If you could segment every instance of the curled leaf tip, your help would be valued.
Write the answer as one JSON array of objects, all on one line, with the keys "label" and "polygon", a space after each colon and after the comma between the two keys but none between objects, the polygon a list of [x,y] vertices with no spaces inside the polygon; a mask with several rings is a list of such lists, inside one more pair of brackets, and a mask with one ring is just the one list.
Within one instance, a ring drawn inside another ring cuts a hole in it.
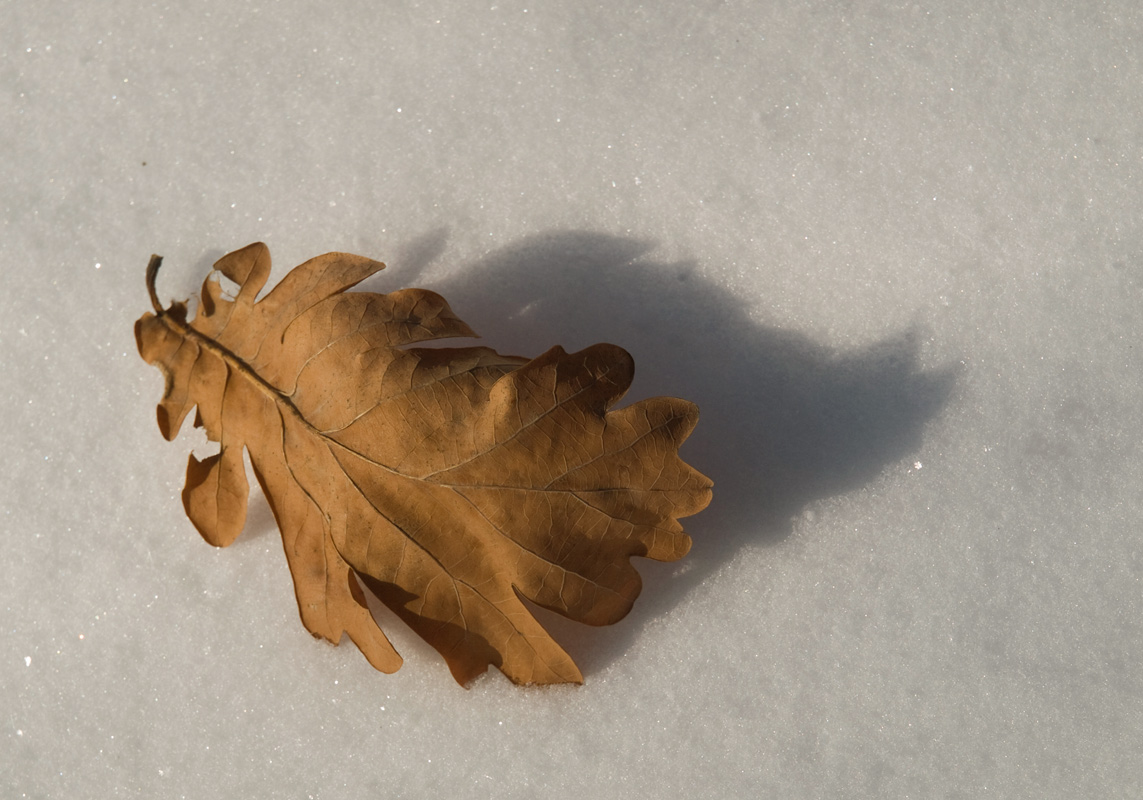
[{"label": "curled leaf tip", "polygon": [[146,272],[146,283],[152,304],[156,312],[160,315],[164,313],[160,302],[158,298],[155,283],[158,271],[162,262],[162,257],[152,253]]}]

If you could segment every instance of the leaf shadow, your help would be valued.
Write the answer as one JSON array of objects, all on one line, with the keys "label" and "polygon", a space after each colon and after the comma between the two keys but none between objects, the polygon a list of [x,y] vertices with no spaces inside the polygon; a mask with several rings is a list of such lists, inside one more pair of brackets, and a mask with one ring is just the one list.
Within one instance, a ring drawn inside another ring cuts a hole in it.
[{"label": "leaf shadow", "polygon": [[[536,614],[590,677],[627,651],[646,623],[664,614],[744,547],[775,544],[790,535],[793,520],[807,503],[858,488],[920,447],[925,424],[939,413],[950,397],[956,376],[952,368],[923,371],[919,364],[920,331],[912,327],[861,350],[843,352],[796,332],[757,324],[743,300],[699,277],[695,261],[659,262],[650,257],[654,243],[588,231],[554,230],[525,238],[462,268],[433,286],[488,344],[502,352],[534,356],[556,343],[572,351],[603,340],[624,346],[636,359],[636,382],[623,403],[662,394],[689,398],[700,406],[700,423],[680,452],[686,460],[715,481],[712,506],[683,523],[695,541],[682,566],[635,560],[646,583],[632,613],[619,625],[593,630],[538,608]],[[442,250],[447,231],[438,228],[411,247],[418,272]],[[402,269],[388,279],[409,280]]]}]

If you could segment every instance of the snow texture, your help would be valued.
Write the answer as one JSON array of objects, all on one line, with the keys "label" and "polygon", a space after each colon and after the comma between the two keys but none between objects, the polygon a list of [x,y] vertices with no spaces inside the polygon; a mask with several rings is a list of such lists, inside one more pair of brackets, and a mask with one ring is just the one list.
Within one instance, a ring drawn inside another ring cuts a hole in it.
[{"label": "snow texture", "polygon": [[[1141,304],[1143,300],[1143,10],[1131,0],[958,4],[822,2],[304,2],[84,3],[0,0],[0,197],[3,237],[0,313],[0,606],[0,793],[5,797],[506,797],[1143,797],[1143,500]],[[149,306],[143,278],[152,251],[167,258],[158,285],[163,302],[192,295],[217,256],[258,239],[272,248],[275,282],[293,265],[330,249],[358,253],[390,264],[366,289],[434,288],[495,348],[525,354],[612,340],[636,356],[635,397],[667,393],[698,401],[703,417],[682,455],[716,481],[713,506],[687,522],[696,547],[679,565],[639,564],[648,588],[626,621],[602,630],[544,618],[586,673],[583,688],[519,689],[492,672],[464,691],[439,658],[389,615],[382,620],[407,664],[392,677],[374,672],[355,649],[314,642],[300,624],[273,519],[257,495],[245,534],[227,551],[214,551],[195,534],[179,503],[187,450],[202,438],[163,443],[153,417],[163,378],[136,355],[131,325]]]}]

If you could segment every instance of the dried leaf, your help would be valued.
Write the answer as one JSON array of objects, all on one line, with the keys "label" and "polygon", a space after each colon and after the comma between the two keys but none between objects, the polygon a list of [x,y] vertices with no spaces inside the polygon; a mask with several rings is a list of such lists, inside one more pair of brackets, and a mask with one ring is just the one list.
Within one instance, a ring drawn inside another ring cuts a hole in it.
[{"label": "dried leaf", "polygon": [[440,653],[462,686],[494,664],[515,683],[583,682],[579,669],[533,617],[521,598],[593,626],[614,623],[627,614],[642,585],[630,556],[669,561],[685,556],[691,542],[676,519],[699,512],[710,500],[710,481],[680,460],[676,451],[697,421],[697,407],[680,399],[657,398],[609,411],[630,385],[634,365],[625,350],[603,343],[570,355],[557,346],[533,360],[500,355],[486,347],[417,348],[417,342],[475,335],[435,292],[413,288],[384,294],[345,291],[384,266],[364,257],[332,252],[303,263],[255,303],[270,273],[269,251],[258,242],[223,257],[214,267],[239,287],[233,299],[208,275],[195,318],[189,324],[184,302],[162,309],[153,286],[160,259],[153,257],[146,280],[156,314],[146,313],[134,327],[141,356],[167,376],[157,421],[164,438],[173,439],[191,408],[220,453],[201,461],[190,455],[183,499],[188,516],[209,544],[226,547],[244,527],[248,489],[242,453],[245,448],[281,531],[303,623],[314,634],[336,644],[345,632],[377,670],[394,672],[402,661],[369,613],[359,580]]}]

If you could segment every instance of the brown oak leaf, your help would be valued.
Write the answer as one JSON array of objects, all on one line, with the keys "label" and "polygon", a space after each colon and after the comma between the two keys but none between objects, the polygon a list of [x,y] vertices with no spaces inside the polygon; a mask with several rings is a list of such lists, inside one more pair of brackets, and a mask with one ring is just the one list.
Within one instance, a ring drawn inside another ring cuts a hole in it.
[{"label": "brown oak leaf", "polygon": [[385,266],[362,256],[328,252],[295,268],[269,293],[255,301],[271,272],[267,246],[258,242],[219,259],[214,268],[239,286],[232,298],[208,275],[193,321],[180,301],[163,310],[154,289],[159,257],[148,266],[147,283],[155,313],[146,313],[134,326],[140,355],[167,377],[157,422],[164,437],[173,440],[192,406],[196,422],[221,451],[201,461],[190,455],[183,497],[186,514],[212,545],[228,546],[244,527],[248,489],[243,458],[244,447],[280,529],[303,623],[312,634],[337,644],[345,632],[377,670],[393,672],[402,660],[372,618],[359,581],[441,654],[462,686],[493,664],[517,684],[582,683],[580,670],[527,609],[521,598],[590,625],[612,624],[626,615],[642,586],[630,556],[670,561],[686,555],[691,542],[677,520],[704,509],[710,498],[710,481],[681,460],[676,451],[698,420],[695,405],[675,398],[654,398],[612,411],[632,380],[633,362],[624,349],[603,343],[570,355],[558,346],[533,359],[504,356],[487,347],[429,348],[410,346],[430,340],[476,336],[439,295],[419,288],[383,294],[345,291]]}]

